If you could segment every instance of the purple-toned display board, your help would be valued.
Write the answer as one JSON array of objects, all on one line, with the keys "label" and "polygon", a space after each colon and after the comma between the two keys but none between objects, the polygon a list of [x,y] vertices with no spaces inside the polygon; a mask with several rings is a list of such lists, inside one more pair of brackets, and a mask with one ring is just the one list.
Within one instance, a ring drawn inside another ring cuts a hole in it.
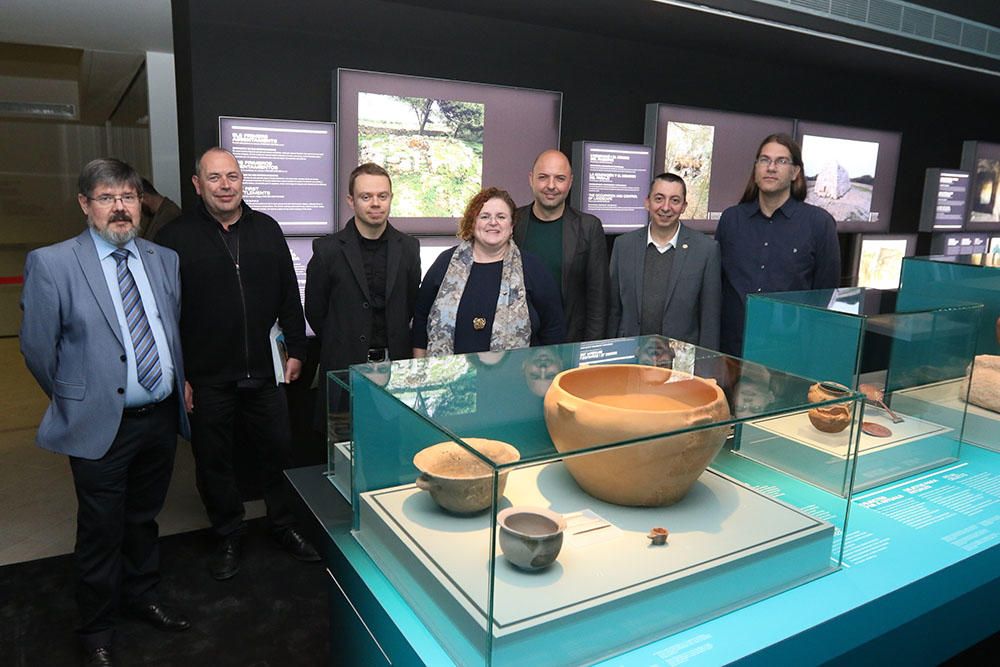
[{"label": "purple-toned display board", "polygon": [[[392,224],[404,232],[415,234],[452,234],[468,200],[483,187],[494,186],[508,190],[519,205],[531,202],[529,175],[533,161],[539,152],[559,145],[562,93],[348,69],[337,69],[334,103],[340,132],[339,159],[339,181],[346,196],[350,171],[360,162],[373,161],[385,167],[393,180]],[[352,213],[344,197],[339,203],[340,225],[349,219]]]},{"label": "purple-toned display board", "polygon": [[656,103],[646,105],[644,144],[653,148],[653,175],[664,171],[676,173],[686,180],[688,207],[682,219],[686,225],[703,232],[714,232],[722,212],[727,208],[738,203],[752,174],[756,152],[761,141],[768,135],[778,133],[793,134],[794,119],[762,116]]},{"label": "purple-toned display board", "polygon": [[923,232],[958,231],[963,229],[966,221],[970,184],[970,172],[950,169],[930,168],[926,170],[920,220],[918,231]]},{"label": "purple-toned display board", "polygon": [[963,146],[961,168],[970,173],[970,194],[967,212],[967,221],[965,229],[969,231],[1000,231],[1000,144],[977,141],[964,141]]},{"label": "purple-toned display board", "polygon": [[804,169],[808,190],[806,201],[827,210],[836,219],[838,232],[884,232],[889,230],[901,139],[901,133],[816,123],[799,119],[796,125],[796,138],[802,148]]},{"label": "purple-toned display board", "polygon": [[644,145],[581,141],[573,142],[572,159],[575,173],[574,184],[571,194],[572,205],[579,210],[596,216],[602,221],[605,232],[609,234],[619,234],[644,226],[647,221],[647,212],[644,205],[652,175],[653,148]]},{"label": "purple-toned display board", "polygon": [[335,170],[334,165],[336,129],[334,123],[227,117],[219,117],[220,145],[233,153],[239,162],[244,175],[244,199],[251,207],[274,217],[286,235],[321,235],[334,231]]},{"label": "purple-toned display board", "polygon": [[[288,246],[292,259],[299,290],[301,302],[304,307],[306,276],[307,265],[312,256],[312,245],[314,238],[297,237],[289,238],[286,237],[286,242]],[[307,322],[306,325],[306,333],[308,337],[316,335]]]}]

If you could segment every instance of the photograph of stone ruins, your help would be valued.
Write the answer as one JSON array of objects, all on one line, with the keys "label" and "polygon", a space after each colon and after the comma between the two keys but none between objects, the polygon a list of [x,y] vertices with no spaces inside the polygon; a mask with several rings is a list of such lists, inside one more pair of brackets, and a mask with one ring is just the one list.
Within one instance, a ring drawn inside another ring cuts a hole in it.
[{"label": "photograph of stone ruins", "polygon": [[871,207],[879,143],[810,135],[804,135],[802,142],[804,170],[808,190],[806,202],[823,208],[829,212],[837,222],[873,222]]},{"label": "photograph of stone ruins", "polygon": [[469,199],[479,191],[482,182],[485,105],[481,103],[432,98],[396,96],[361,92],[358,96],[358,163],[374,162],[385,167],[392,176],[395,196],[392,206],[393,217],[460,217]]}]

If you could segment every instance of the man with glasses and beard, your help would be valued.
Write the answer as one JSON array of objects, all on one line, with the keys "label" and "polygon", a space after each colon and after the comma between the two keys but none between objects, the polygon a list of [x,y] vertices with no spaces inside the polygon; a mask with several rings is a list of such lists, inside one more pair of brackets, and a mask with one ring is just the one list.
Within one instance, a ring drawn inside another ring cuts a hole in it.
[{"label": "man with glasses and beard", "polygon": [[173,468],[177,432],[188,438],[189,428],[182,401],[184,380],[178,323],[180,312],[179,257],[173,252],[137,237],[141,215],[142,184],[139,175],[128,165],[116,159],[98,159],[87,164],[80,175],[78,201],[89,227],[75,238],[30,252],[27,258],[21,304],[24,315],[19,340],[27,366],[51,401],[38,429],[37,442],[42,448],[68,455],[78,501],[75,559],[78,579],[77,600],[80,622],[77,629],[88,665],[110,665],[115,616],[122,611],[164,630],[183,631],[191,626],[185,618],[160,606],[157,594],[159,556],[157,516],[163,505]]}]

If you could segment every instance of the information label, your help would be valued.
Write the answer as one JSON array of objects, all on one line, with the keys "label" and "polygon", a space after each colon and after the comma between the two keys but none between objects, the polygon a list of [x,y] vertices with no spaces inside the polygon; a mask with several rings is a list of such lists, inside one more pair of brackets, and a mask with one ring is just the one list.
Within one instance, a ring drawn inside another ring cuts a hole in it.
[{"label": "information label", "polygon": [[970,174],[964,171],[937,169],[927,169],[925,180],[924,198],[919,229],[926,232],[954,230],[955,231],[963,229],[966,219],[970,182]]},{"label": "information label", "polygon": [[[307,267],[312,255],[312,246],[313,238],[286,238],[286,242],[288,246],[292,259],[300,296],[301,303],[304,310],[305,304],[305,295],[306,273]],[[314,336],[315,332],[311,328],[307,320],[306,325],[306,332],[307,336]]]},{"label": "information label", "polygon": [[220,117],[220,145],[233,153],[239,162],[244,175],[244,200],[254,209],[268,214],[278,221],[285,235],[308,235],[315,236],[331,233],[334,228],[334,175],[335,127],[334,123]]},{"label": "information label", "polygon": [[575,189],[575,202],[580,210],[600,218],[607,233],[621,233],[644,226],[648,218],[644,205],[652,174],[652,148],[644,145],[603,143],[583,141],[574,143],[574,164],[583,166],[577,172],[579,180]]}]

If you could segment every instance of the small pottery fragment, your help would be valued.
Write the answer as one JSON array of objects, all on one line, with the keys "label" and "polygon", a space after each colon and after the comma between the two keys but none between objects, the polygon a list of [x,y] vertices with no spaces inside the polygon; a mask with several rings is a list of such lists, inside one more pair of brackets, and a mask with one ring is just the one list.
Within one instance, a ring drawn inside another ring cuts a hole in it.
[{"label": "small pottery fragment", "polygon": [[730,414],[725,395],[715,382],[676,370],[640,365],[608,365],[574,367],[557,375],[545,395],[544,408],[546,425],[557,451],[565,453],[596,446],[636,439],[650,438],[644,442],[590,455],[567,458],[563,462],[579,486],[590,495],[609,503],[632,506],[662,506],[678,502],[694,484],[721,448],[730,427],[724,426],[690,431],[675,435],[661,435],[727,420]]},{"label": "small pottery fragment", "polygon": [[660,527],[654,527],[647,536],[651,541],[652,545],[658,546],[666,544],[666,541],[669,534],[668,528]]},{"label": "small pottery fragment", "polygon": [[518,568],[529,571],[544,569],[555,561],[563,543],[563,532],[566,527],[565,519],[559,514],[544,508],[520,506],[507,508],[497,515],[497,522],[499,526],[499,542],[502,553],[509,562]]},{"label": "small pottery fragment", "polygon": [[[816,429],[826,433],[837,433],[844,430],[851,423],[851,404],[840,404],[810,409],[807,413],[810,421]],[[826,381],[811,385],[806,398],[810,402],[815,403],[848,396],[852,392],[849,388],[839,383]]]},{"label": "small pottery fragment", "polygon": [[[493,469],[456,443],[448,441],[424,448],[414,456],[413,465],[422,472],[415,482],[418,488],[428,491],[439,506],[456,514],[470,514],[482,511],[491,506],[493,499]],[[478,438],[465,438],[464,442],[498,464],[511,463],[520,459],[520,452],[511,445],[500,441]],[[498,474],[498,496],[502,495],[506,484],[507,472]]]}]

